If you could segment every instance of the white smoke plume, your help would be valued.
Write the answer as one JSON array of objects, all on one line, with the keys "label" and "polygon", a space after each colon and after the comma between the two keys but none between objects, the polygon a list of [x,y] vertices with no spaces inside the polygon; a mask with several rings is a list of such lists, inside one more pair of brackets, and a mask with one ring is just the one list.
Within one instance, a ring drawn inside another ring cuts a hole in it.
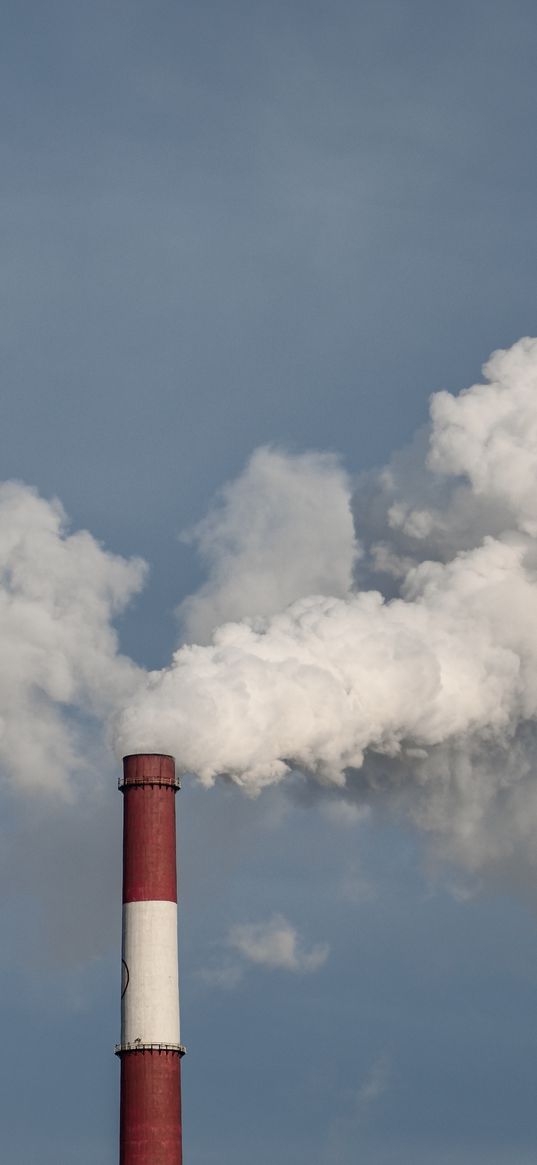
[{"label": "white smoke plume", "polygon": [[356,548],[353,523],[349,505],[350,482],[336,458],[330,454],[313,452],[290,456],[278,450],[260,448],[255,451],[241,477],[223,488],[208,516],[195,527],[188,537],[196,546],[208,569],[208,579],[198,592],[184,600],[178,610],[185,642],[206,643],[221,624],[251,614],[266,616],[275,614],[306,593],[326,593],[337,596],[344,596],[351,587]]},{"label": "white smoke plume", "polygon": [[118,707],[140,685],[140,673],[132,662],[118,654],[117,640],[111,621],[143,584],[145,569],[140,561],[127,562],[104,551],[88,532],[68,533],[64,511],[58,502],[48,503],[24,484],[9,482],[0,485],[0,769],[16,788],[40,788],[68,794],[70,783],[89,768],[93,730],[109,714],[110,706]]},{"label": "white smoke plume", "polygon": [[21,486],[6,485],[0,497],[1,604],[7,613],[0,626],[6,644],[0,684],[1,762],[18,781],[60,782],[81,762],[71,710],[87,709],[97,719],[114,709],[112,734],[117,751],[155,750],[175,753],[179,767],[210,786],[221,774],[253,794],[300,769],[312,777],[312,786],[353,803],[396,808],[436,837],[446,853],[473,869],[520,860],[534,862],[537,819],[536,743],[537,690],[537,340],[524,340],[494,355],[485,368],[485,380],[455,397],[441,391],[432,397],[429,427],[382,471],[359,478],[354,489],[333,456],[260,450],[193,535],[210,569],[206,585],[179,608],[184,630],[203,642],[178,648],[168,668],[145,675],[119,655],[110,620],[141,584],[143,567],[107,555],[88,534],[66,535],[61,512]]},{"label": "white smoke plume", "polygon": [[[496,353],[485,368],[486,381],[454,397],[444,392],[432,396],[429,431],[386,469],[361,481],[346,503],[353,506],[361,547],[350,551],[346,526],[340,550],[332,549],[337,563],[358,559],[358,582],[345,593],[319,593],[314,567],[303,596],[275,614],[248,589],[235,591],[235,619],[216,630],[209,646],[181,646],[168,669],[151,674],[121,718],[118,730],[119,750],[164,748],[176,754],[181,768],[194,772],[209,786],[221,773],[253,793],[299,769],[346,798],[394,804],[442,839],[448,852],[473,868],[508,858],[516,846],[532,859],[537,807],[534,736],[537,700],[537,340],[522,340],[508,351]],[[217,539],[212,541],[212,580],[224,575],[227,594],[235,590],[234,555],[227,543],[221,556]],[[229,512],[242,504],[240,482],[228,497],[227,524],[239,529]],[[249,525],[247,561],[256,563],[255,538]],[[378,589],[366,589],[371,578],[386,585],[388,598]],[[236,558],[238,580],[243,573],[244,555],[240,546]],[[292,537],[286,528],[285,545],[292,556]],[[211,586],[196,602],[213,599]]]}]

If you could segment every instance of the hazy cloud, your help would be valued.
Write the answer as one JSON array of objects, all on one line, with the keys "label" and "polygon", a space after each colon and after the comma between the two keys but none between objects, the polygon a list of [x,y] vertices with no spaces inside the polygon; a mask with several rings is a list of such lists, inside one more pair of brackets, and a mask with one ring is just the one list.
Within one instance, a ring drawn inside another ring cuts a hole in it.
[{"label": "hazy cloud", "polygon": [[248,962],[271,969],[286,970],[301,974],[315,971],[325,963],[329,953],[328,944],[318,944],[308,949],[304,945],[295,927],[282,915],[277,914],[266,922],[234,925],[231,929],[228,938],[229,945],[235,950]]},{"label": "hazy cloud", "polygon": [[358,1090],[357,1099],[359,1112],[364,1113],[381,1098],[388,1088],[391,1072],[391,1057],[385,1052],[381,1052],[375,1059],[370,1069]]}]

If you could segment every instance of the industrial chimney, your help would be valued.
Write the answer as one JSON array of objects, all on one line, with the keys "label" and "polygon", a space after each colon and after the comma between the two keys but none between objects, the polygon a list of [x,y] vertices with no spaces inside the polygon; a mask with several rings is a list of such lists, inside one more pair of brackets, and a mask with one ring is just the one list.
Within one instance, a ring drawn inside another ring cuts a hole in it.
[{"label": "industrial chimney", "polygon": [[175,794],[180,786],[173,757],[159,754],[138,754],[125,757],[119,786],[124,796],[121,1042],[115,1050],[121,1061],[120,1136],[120,1165],[182,1165],[180,1063],[185,1050],[180,1043],[178,977]]}]

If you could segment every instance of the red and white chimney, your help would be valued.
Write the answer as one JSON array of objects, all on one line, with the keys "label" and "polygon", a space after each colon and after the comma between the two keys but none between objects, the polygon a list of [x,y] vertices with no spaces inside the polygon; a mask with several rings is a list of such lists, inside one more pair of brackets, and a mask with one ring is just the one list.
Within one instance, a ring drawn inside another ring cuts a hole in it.
[{"label": "red and white chimney", "polygon": [[180,1038],[178,975],[175,793],[180,786],[173,757],[159,754],[138,754],[125,757],[120,788],[124,796],[121,1044],[115,1049],[121,1061],[120,1165],[182,1165],[180,1065],[184,1051]]}]

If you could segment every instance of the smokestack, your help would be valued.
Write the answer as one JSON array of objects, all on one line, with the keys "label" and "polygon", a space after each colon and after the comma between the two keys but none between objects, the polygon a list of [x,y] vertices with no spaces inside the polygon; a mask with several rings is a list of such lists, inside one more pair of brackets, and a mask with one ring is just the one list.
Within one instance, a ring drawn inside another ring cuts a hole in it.
[{"label": "smokestack", "polygon": [[156,753],[125,756],[119,786],[124,796],[121,1044],[115,1049],[121,1061],[120,1138],[120,1165],[182,1165],[180,1062],[185,1050],[180,1043],[178,977],[175,794],[180,786],[173,757]]}]

